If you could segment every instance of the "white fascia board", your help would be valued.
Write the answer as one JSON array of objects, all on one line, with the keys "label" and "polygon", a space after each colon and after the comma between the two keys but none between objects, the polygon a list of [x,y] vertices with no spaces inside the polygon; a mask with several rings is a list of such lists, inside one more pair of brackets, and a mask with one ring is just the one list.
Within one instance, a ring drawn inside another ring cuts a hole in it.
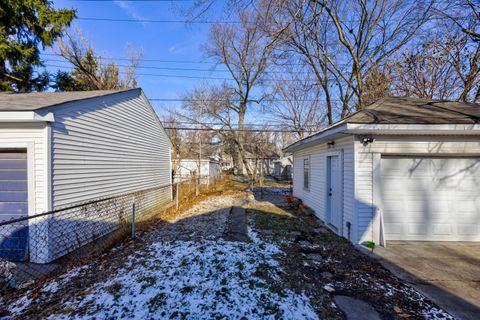
[{"label": "white fascia board", "polygon": [[34,111],[5,111],[0,113],[0,122],[54,122],[54,115],[50,112],[44,115],[41,115]]},{"label": "white fascia board", "polygon": [[480,135],[480,124],[410,124],[347,124],[346,133],[355,134],[368,134],[409,135],[423,134],[426,135]]},{"label": "white fascia board", "polygon": [[303,139],[283,149],[283,151],[287,153],[291,153],[320,143],[323,143],[336,138],[341,137],[346,133],[347,124],[342,124],[327,128],[320,132]]}]

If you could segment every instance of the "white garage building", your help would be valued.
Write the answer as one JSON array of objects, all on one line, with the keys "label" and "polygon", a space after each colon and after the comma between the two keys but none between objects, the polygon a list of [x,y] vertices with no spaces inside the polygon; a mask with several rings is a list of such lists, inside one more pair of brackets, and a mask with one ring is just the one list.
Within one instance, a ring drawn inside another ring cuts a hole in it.
[{"label": "white garage building", "polygon": [[[0,223],[9,223],[13,220],[23,220],[14,225],[3,225],[0,229],[0,257],[18,261],[49,262],[116,228],[116,222],[112,220],[114,215],[100,217],[100,213],[94,205],[82,208],[83,214],[63,212],[43,216],[34,220],[28,217],[96,200],[144,191],[143,198],[151,199],[149,205],[159,206],[171,202],[171,143],[156,114],[140,88],[120,91],[0,93]],[[117,203],[111,203],[113,210],[127,212]],[[131,205],[125,201],[124,206]]]},{"label": "white garage building", "polygon": [[447,241],[480,241],[480,105],[396,97],[389,97],[380,100],[337,123],[286,148],[285,152],[292,152],[294,159],[293,178],[293,194],[304,201],[332,230],[356,243],[371,241],[377,244],[384,244],[390,240]]}]

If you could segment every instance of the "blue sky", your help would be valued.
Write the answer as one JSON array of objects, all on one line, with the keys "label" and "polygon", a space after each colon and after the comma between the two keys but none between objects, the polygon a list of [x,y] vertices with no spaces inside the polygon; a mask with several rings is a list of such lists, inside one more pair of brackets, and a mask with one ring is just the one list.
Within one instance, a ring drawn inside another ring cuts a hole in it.
[{"label": "blue sky", "polygon": [[[91,41],[98,52],[105,56],[115,58],[128,58],[128,44],[135,49],[143,48],[142,60],[156,59],[178,61],[204,61],[200,63],[184,63],[149,61],[142,61],[140,65],[144,67],[211,69],[214,65],[206,61],[200,47],[208,38],[209,24],[186,25],[181,23],[157,23],[90,21],[75,19],[72,27],[78,27]],[[172,2],[142,1],[92,1],[54,0],[54,7],[59,8],[77,8],[77,16],[83,18],[103,18],[143,20],[147,19],[162,20],[184,20],[183,16]],[[179,98],[188,90],[203,82],[217,80],[208,80],[138,75],[138,84],[145,92],[148,98]],[[207,77],[225,77],[229,74],[221,72],[145,69],[139,68],[138,73],[158,74],[167,75]],[[163,115],[163,110],[178,103],[152,102],[157,112]],[[46,60],[48,70],[63,69],[53,66],[69,66],[64,62]],[[187,6],[194,2],[187,0],[176,4]],[[46,55],[42,58],[58,60],[62,58]],[[224,69],[217,66],[217,70]],[[117,61],[120,65],[123,61]]]}]

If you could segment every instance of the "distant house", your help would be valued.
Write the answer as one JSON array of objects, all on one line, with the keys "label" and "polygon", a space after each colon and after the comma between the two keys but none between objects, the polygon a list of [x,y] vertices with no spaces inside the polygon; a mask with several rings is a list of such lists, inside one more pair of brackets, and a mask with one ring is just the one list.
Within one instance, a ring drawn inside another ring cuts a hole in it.
[{"label": "distant house", "polygon": [[263,173],[264,176],[272,176],[274,173],[274,161],[278,159],[278,156],[273,154],[268,156],[254,156],[253,154],[247,153],[245,160],[251,170],[257,174]]},{"label": "distant house", "polygon": [[281,158],[274,161],[274,178],[280,180],[290,180],[292,177],[293,157],[291,156],[287,156]]},{"label": "distant house", "polygon": [[[171,143],[155,112],[141,89],[118,91],[11,93],[0,93],[0,222],[67,207],[97,199],[154,188],[164,187],[156,196],[157,202],[171,202]],[[46,217],[22,223],[11,230],[10,234],[0,233],[0,256],[16,260],[29,259],[34,262],[49,262],[68,252],[72,235],[64,229],[65,235],[58,235],[64,243],[63,248],[58,239],[52,240],[56,231],[54,219],[48,221]],[[89,217],[92,224],[96,219]]]},{"label": "distant house", "polygon": [[393,97],[388,97],[380,100],[325,129],[287,147],[285,151],[293,154],[293,194],[301,198],[332,230],[356,243],[371,241],[377,244],[384,244],[390,240],[441,241],[480,241],[480,106],[464,103]]},{"label": "distant house", "polygon": [[176,169],[175,176],[176,180],[179,181],[186,179],[190,179],[193,177],[201,177],[207,179],[202,179],[202,183],[208,183],[210,180],[210,178],[214,178],[219,176],[222,171],[222,167],[221,162],[210,159],[181,159],[178,163],[178,168]]}]

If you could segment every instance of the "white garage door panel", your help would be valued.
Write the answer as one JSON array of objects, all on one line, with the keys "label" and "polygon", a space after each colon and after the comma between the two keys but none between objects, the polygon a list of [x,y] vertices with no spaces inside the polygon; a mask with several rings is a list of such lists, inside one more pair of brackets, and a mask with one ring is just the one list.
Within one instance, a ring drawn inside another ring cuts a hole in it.
[{"label": "white garage door panel", "polygon": [[384,157],[381,162],[382,180],[382,208],[384,216],[385,234],[387,240],[461,241],[480,241],[480,158],[422,158]]}]

